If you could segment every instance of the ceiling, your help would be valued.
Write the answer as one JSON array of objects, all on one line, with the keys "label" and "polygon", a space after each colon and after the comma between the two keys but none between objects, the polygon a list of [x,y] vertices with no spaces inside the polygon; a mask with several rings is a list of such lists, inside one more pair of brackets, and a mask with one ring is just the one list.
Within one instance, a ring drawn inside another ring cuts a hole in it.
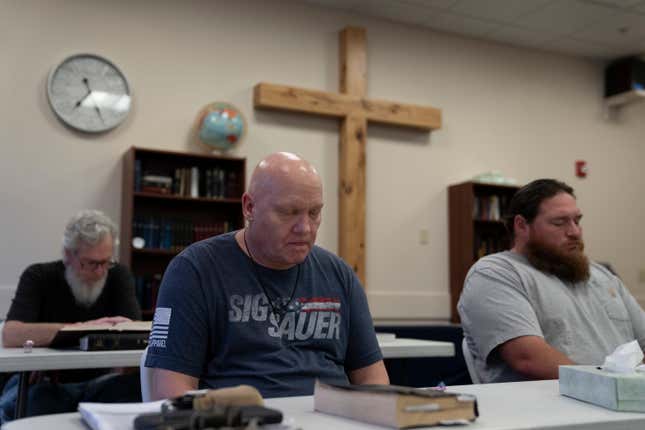
[{"label": "ceiling", "polygon": [[528,48],[538,49],[601,60],[608,60],[630,55],[640,55],[645,53],[645,0],[303,0],[309,3],[426,27],[436,30]]}]

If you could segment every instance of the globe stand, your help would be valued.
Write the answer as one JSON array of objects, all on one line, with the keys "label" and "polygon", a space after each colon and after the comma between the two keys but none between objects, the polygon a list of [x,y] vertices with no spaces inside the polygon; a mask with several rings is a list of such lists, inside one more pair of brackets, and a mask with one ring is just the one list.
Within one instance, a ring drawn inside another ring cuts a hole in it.
[{"label": "globe stand", "polygon": [[210,154],[212,155],[226,157],[231,155],[231,150],[227,150],[214,148],[212,146],[208,146],[210,150]]}]

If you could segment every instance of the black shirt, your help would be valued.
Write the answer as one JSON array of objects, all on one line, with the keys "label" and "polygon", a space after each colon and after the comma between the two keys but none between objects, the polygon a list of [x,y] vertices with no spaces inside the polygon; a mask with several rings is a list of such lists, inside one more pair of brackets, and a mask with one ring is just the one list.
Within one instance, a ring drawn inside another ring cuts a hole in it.
[{"label": "black shirt", "polygon": [[135,294],[134,282],[128,270],[123,265],[118,265],[109,270],[104,288],[96,302],[89,307],[78,305],[65,278],[65,264],[60,260],[54,262],[34,264],[28,267],[21,276],[14,299],[7,315],[7,320],[16,320],[28,323],[46,322],[57,323],[72,323],[96,319],[108,316],[123,316],[135,320],[141,319],[141,312]]}]

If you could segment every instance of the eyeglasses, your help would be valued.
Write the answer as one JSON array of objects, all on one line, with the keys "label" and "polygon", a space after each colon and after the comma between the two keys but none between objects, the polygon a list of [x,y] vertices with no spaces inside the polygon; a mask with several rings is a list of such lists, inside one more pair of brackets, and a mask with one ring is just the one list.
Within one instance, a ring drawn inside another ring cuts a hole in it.
[{"label": "eyeglasses", "polygon": [[117,265],[117,261],[113,260],[98,261],[92,260],[84,260],[79,258],[80,267],[84,270],[95,271],[100,268],[109,270]]}]

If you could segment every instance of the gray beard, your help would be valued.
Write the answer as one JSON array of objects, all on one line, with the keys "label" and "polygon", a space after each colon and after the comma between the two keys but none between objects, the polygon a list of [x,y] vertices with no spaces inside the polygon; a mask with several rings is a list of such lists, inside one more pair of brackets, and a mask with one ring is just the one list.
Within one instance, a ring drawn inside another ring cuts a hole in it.
[{"label": "gray beard", "polygon": [[77,276],[72,267],[68,265],[65,270],[65,278],[68,284],[77,304],[87,308],[91,307],[96,301],[102,292],[106,282],[107,275],[96,281],[91,283],[84,282]]}]

